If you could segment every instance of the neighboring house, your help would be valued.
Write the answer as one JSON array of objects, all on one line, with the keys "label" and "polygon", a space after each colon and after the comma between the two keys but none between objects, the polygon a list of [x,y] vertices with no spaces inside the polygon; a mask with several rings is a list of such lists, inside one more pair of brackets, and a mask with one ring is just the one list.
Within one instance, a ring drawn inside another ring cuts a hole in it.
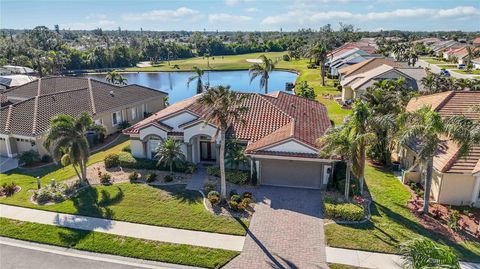
[{"label": "neighboring house", "polygon": [[145,113],[154,112],[164,108],[164,99],[167,93],[137,85],[117,86],[102,82],[85,78],[65,77],[50,77],[39,79],[21,86],[2,92],[1,97],[2,104],[0,116],[0,156],[14,157],[23,152],[31,150],[37,151],[41,155],[49,153],[42,145],[50,125],[50,118],[61,113],[77,117],[83,112],[87,112],[92,115],[97,124],[102,124],[107,130],[107,135],[117,132],[119,124],[123,121],[135,123],[144,118]]},{"label": "neighboring house", "polygon": [[480,70],[480,58],[475,58],[477,59],[473,59],[472,62],[472,63],[474,67],[474,69]]},{"label": "neighboring house", "polygon": [[453,40],[448,40],[446,41],[441,41],[437,43],[432,44],[431,47],[431,48],[436,56],[439,57],[443,57],[443,52],[447,50],[452,47],[456,46],[460,46],[463,45]]},{"label": "neighboring house", "polygon": [[9,89],[13,87],[17,87],[35,80],[39,78],[33,76],[16,74],[14,75],[6,75],[0,76],[0,89]]},{"label": "neighboring house", "polygon": [[480,47],[480,37],[476,37],[472,42],[472,45],[475,47]]},{"label": "neighboring house", "polygon": [[340,82],[342,89],[342,101],[345,102],[349,100],[361,97],[369,86],[370,88],[376,81],[387,80],[396,80],[403,77],[406,81],[407,85],[418,91],[423,91],[423,87],[421,83],[421,79],[426,76],[426,71],[422,68],[394,67],[384,64],[382,65],[363,73],[349,76]]},{"label": "neighboring house", "polygon": [[[444,204],[457,205],[472,205],[480,208],[480,145],[474,145],[468,155],[461,158],[458,157],[459,147],[449,139],[445,138],[442,145],[434,159],[433,164],[434,168],[431,194],[433,201]],[[471,111],[471,106],[480,104],[480,92],[476,91],[450,91],[431,95],[427,95],[412,99],[407,106],[407,111],[414,111],[426,105],[431,107],[432,110],[436,111],[444,118],[455,115],[463,115],[468,118],[474,120],[480,120],[480,113]],[[416,148],[415,143],[410,143],[409,145],[401,148],[397,157],[404,169],[410,169],[409,171],[404,173],[404,181],[408,181],[419,182],[423,184],[425,172],[423,167],[417,167],[411,168],[417,159]]]},{"label": "neighboring house", "polygon": [[[244,116],[244,123],[234,122],[227,132],[228,138],[236,138],[245,148],[245,155],[250,158],[250,165],[252,174],[256,171],[259,184],[269,185],[303,187],[316,189],[325,187],[332,173],[332,160],[321,158],[318,153],[319,149],[317,141],[331,125],[325,106],[320,103],[301,97],[283,92],[276,92],[267,94],[236,93],[246,95],[243,105],[249,108],[248,112]],[[130,136],[132,154],[139,158],[154,158],[155,150],[162,141],[170,137],[182,142],[182,149],[188,161],[195,163],[219,164],[220,137],[214,139],[217,132],[217,126],[213,123],[206,124],[206,119],[211,111],[199,103],[200,94],[172,105],[127,129],[123,132]]]},{"label": "neighboring house", "polygon": [[385,58],[383,57],[385,56],[376,54],[368,55],[362,55],[355,53],[343,59],[341,59],[330,65],[330,74],[334,76],[339,76],[339,69],[363,62],[372,58]]},{"label": "neighboring house", "polygon": [[[458,48],[449,50],[449,51],[444,53],[444,57],[446,60],[450,60],[453,57],[457,58],[457,63],[460,64],[465,64],[465,59],[467,58],[468,54],[467,46],[465,46]],[[472,50],[475,50],[475,48],[472,48]],[[446,58],[445,56],[446,54]]]},{"label": "neighboring house", "polygon": [[3,65],[5,66],[0,67],[0,75],[22,74],[25,75],[36,75],[37,73],[38,72],[33,69],[28,67],[21,66],[7,65]]},{"label": "neighboring house", "polygon": [[344,51],[342,51],[342,53],[335,56],[329,59],[326,64],[329,66],[331,66],[335,64],[340,61],[344,60],[349,57],[353,55],[357,56],[365,56],[370,55],[370,54],[360,49],[356,48],[352,48]]},{"label": "neighboring house", "polygon": [[340,68],[339,71],[339,79],[342,80],[350,76],[352,76],[369,71],[384,64],[387,65],[394,67],[402,67],[402,66],[399,62],[395,62],[393,59],[389,58],[371,58],[367,60],[347,67]]}]

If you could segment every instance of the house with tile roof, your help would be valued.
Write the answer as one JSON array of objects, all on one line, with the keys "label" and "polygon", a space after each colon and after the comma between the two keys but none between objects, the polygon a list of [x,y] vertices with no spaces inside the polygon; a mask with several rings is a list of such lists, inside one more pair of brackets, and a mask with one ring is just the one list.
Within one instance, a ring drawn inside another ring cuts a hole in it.
[{"label": "house with tile roof", "polygon": [[407,85],[418,91],[424,91],[423,86],[420,82],[422,78],[426,76],[426,72],[423,68],[405,67],[395,67],[387,64],[383,64],[368,71],[349,76],[340,81],[340,85],[342,86],[342,101],[345,102],[352,99],[359,98],[364,94],[367,88],[373,86],[375,82],[383,80],[396,80],[402,78],[404,78]]},{"label": "house with tile roof", "polygon": [[[234,138],[245,147],[245,153],[251,161],[250,165],[252,174],[256,171],[259,183],[265,185],[290,186],[309,188],[322,188],[326,186],[332,172],[332,160],[321,158],[318,153],[319,147],[317,141],[331,125],[325,106],[318,102],[284,92],[275,92],[267,94],[247,93],[238,93],[246,96],[242,105],[248,108],[248,112],[243,117],[243,122],[234,122],[227,131],[228,138]],[[182,141],[182,149],[188,161],[195,163],[206,163],[215,164],[219,162],[219,157],[220,138],[216,137],[217,127],[212,123],[206,123],[210,110],[201,105],[198,101],[201,95],[197,95],[176,103],[156,113],[125,130],[124,133],[130,136],[132,154],[139,158],[152,158],[158,145],[164,140],[170,137]]]},{"label": "house with tile roof", "polygon": [[[446,137],[445,137],[441,146],[434,157],[433,166],[434,165],[431,195],[433,201],[444,204],[457,205],[472,205],[480,208],[480,145],[474,145],[471,149],[467,156],[459,157],[459,146]],[[442,118],[446,118],[456,115],[463,115],[472,120],[480,120],[480,113],[472,110],[472,106],[480,104],[480,92],[476,91],[450,91],[440,93],[422,96],[412,99],[407,106],[407,111],[414,111],[425,106],[430,106],[432,110],[438,112]],[[416,153],[416,144],[413,142],[408,145],[400,149],[396,157],[404,168],[409,170],[404,175],[404,181],[410,181],[423,183],[425,172],[423,167],[412,167],[418,157]]]},{"label": "house with tile roof", "polygon": [[475,47],[480,47],[480,37],[476,37],[472,42],[472,45]]},{"label": "house with tile roof", "polygon": [[387,65],[394,67],[400,67],[404,66],[401,63],[397,62],[390,58],[380,57],[374,57],[358,63],[353,65],[347,66],[339,69],[338,71],[340,80],[343,80],[349,76],[352,76],[369,71],[375,68],[384,64]]},{"label": "house with tile roof", "polygon": [[117,132],[120,125],[124,120],[132,124],[144,119],[149,113],[155,112],[164,108],[164,99],[168,93],[137,85],[118,86],[88,78],[72,77],[47,77],[1,92],[2,102],[0,117],[0,156],[14,157],[23,152],[31,150],[37,151],[41,156],[49,153],[42,145],[50,126],[50,119],[54,116],[61,113],[76,117],[85,111],[93,116],[96,123],[105,126],[108,135]]}]

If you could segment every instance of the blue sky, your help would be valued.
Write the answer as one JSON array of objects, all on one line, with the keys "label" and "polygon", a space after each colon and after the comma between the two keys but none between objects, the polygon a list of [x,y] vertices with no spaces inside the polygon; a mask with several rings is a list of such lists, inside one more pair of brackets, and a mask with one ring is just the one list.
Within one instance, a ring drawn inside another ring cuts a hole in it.
[{"label": "blue sky", "polygon": [[118,29],[138,30],[142,28],[146,30],[235,30],[252,31],[277,30],[281,28],[286,31],[308,28],[316,29],[328,23],[335,27],[341,22],[353,24],[362,30],[389,30],[393,29],[406,30],[449,30],[480,31],[480,0],[307,0],[197,0],[185,1],[139,0],[135,1],[109,0],[78,0],[62,1],[40,0],[0,0],[0,28],[13,28],[17,29],[32,28],[38,25],[44,25],[52,29],[54,24],[59,24],[61,29],[84,29],[89,30],[99,27],[103,29]]}]

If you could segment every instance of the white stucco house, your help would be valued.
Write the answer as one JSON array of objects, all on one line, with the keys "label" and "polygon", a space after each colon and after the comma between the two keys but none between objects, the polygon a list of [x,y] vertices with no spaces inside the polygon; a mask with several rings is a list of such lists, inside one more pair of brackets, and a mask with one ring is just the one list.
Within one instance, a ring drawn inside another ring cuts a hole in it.
[{"label": "white stucco house", "polygon": [[[258,184],[321,189],[326,186],[332,173],[333,160],[321,158],[318,153],[317,139],[322,136],[331,125],[326,109],[323,104],[284,92],[276,92],[267,94],[236,93],[248,95],[243,104],[250,110],[243,117],[245,123],[237,122],[233,123],[227,133],[228,138],[236,138],[245,148],[245,153],[250,159],[250,170],[252,174],[256,171]],[[158,112],[125,130],[124,133],[130,136],[132,154],[139,158],[152,158],[158,145],[169,137],[182,141],[183,151],[188,160],[194,163],[218,163],[220,140],[214,138],[218,128],[210,123],[206,124],[206,119],[210,111],[201,105],[198,100],[201,95],[197,95],[172,105]]]}]

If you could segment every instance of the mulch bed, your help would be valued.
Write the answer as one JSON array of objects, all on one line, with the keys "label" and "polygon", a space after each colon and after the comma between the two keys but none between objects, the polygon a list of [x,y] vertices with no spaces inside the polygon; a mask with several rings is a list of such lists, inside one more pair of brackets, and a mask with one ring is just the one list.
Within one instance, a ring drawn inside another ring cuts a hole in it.
[{"label": "mulch bed", "polygon": [[[429,210],[429,214],[422,215],[419,210],[423,208],[423,198],[418,196],[411,188],[408,188],[411,193],[412,197],[407,206],[418,219],[421,225],[433,233],[438,233],[455,242],[461,242],[467,240],[476,240],[480,239],[480,233],[478,230],[480,218],[480,208],[469,207],[447,206],[435,203],[430,203]],[[452,210],[456,210],[460,213],[458,223],[457,221],[458,230],[455,231],[448,227],[448,220],[451,214]],[[464,210],[468,210],[470,214],[464,214]]]}]

